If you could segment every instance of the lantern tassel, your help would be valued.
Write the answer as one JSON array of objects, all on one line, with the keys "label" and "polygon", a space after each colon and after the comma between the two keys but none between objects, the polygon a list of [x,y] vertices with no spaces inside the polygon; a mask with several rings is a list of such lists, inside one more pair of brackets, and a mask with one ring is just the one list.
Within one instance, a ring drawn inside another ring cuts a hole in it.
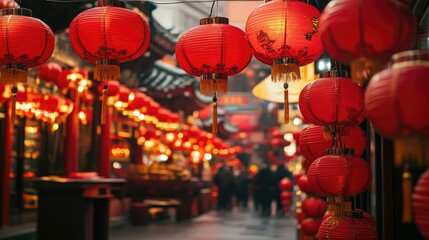
[{"label": "lantern tassel", "polygon": [[200,85],[200,93],[206,96],[212,96],[215,94],[219,93],[223,94],[227,92],[228,88],[228,80],[227,75],[223,74],[214,73],[212,74],[205,74],[201,76]]},{"label": "lantern tassel", "polygon": [[405,164],[405,169],[402,175],[402,191],[403,195],[402,200],[403,198],[402,213],[402,222],[405,223],[410,223],[412,220],[412,190],[413,186],[412,179],[412,175],[408,168],[410,164]]},{"label": "lantern tassel", "polygon": [[217,116],[218,118],[217,113],[217,101],[216,94],[213,98],[213,102],[212,105],[213,109],[212,126],[212,133],[214,136],[217,132]]},{"label": "lantern tassel", "polygon": [[17,66],[10,66],[12,67],[5,66],[1,71],[1,81],[6,84],[12,84],[14,85],[18,83],[27,83],[28,73],[27,67],[25,66],[15,65]]},{"label": "lantern tassel", "polygon": [[352,80],[358,84],[360,86],[362,86],[363,82],[369,81],[374,74],[380,71],[384,68],[384,64],[381,61],[368,59],[360,58],[356,59],[351,62],[351,72]]},{"label": "lantern tassel", "polygon": [[102,91],[102,100],[101,117],[101,124],[105,124],[106,120],[107,108],[107,90],[108,86],[107,85],[107,81]]},{"label": "lantern tassel", "polygon": [[272,65],[271,72],[271,78],[273,82],[286,81],[293,81],[301,79],[299,66],[297,64],[293,63],[275,63]]},{"label": "lantern tassel", "polygon": [[284,122],[285,124],[289,123],[289,107],[288,90],[288,85],[286,82],[284,85]]},{"label": "lantern tassel", "polygon": [[14,124],[16,116],[16,102],[17,92],[18,90],[16,86],[13,86],[12,89],[12,94],[11,98],[12,102],[11,117],[11,121],[12,125]]},{"label": "lantern tassel", "polygon": [[107,61],[100,61],[96,62],[96,64],[94,68],[94,79],[99,81],[118,80],[120,79],[120,69],[119,64],[115,61],[109,61],[105,60]]}]

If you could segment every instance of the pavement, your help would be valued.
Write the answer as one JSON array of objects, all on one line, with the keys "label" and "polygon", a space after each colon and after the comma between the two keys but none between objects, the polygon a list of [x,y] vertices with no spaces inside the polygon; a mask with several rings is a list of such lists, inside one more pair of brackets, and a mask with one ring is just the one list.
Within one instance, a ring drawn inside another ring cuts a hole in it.
[{"label": "pavement", "polygon": [[111,229],[110,236],[110,240],[206,240],[297,240],[296,221],[294,217],[277,217],[272,214],[272,216],[263,218],[259,216],[252,210],[241,210],[235,209],[231,212],[220,212],[212,211],[186,222],[181,222],[177,223],[171,220],[152,223],[146,226],[133,226],[127,224],[119,228]]}]

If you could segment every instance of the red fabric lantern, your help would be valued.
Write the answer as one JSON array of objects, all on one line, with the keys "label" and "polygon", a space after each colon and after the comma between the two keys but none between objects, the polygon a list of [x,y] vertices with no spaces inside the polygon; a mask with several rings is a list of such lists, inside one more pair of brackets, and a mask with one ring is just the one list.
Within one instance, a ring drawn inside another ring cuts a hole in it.
[{"label": "red fabric lantern", "polygon": [[142,108],[145,105],[146,101],[146,97],[143,93],[139,92],[131,92],[130,95],[130,100],[131,100],[128,106],[127,105],[127,110],[134,110]]},{"label": "red fabric lantern", "polygon": [[302,208],[306,216],[313,218],[322,218],[327,210],[327,206],[326,201],[320,198],[316,197],[307,197],[302,203]]},{"label": "red fabric lantern", "polygon": [[305,218],[301,223],[301,231],[306,234],[309,235],[316,235],[321,224],[321,220],[319,219],[309,218]]},{"label": "red fabric lantern", "polygon": [[358,212],[354,211],[351,216],[341,217],[331,216],[324,220],[320,226],[318,233],[318,240],[339,239],[351,239],[370,240],[374,240],[378,239],[377,228],[376,230],[375,222],[370,215],[362,212]]},{"label": "red fabric lantern", "polygon": [[283,191],[281,194],[281,199],[290,199],[288,200],[292,199],[293,196],[291,192],[287,191]]},{"label": "red fabric lantern", "polygon": [[299,224],[300,223],[306,218],[306,216],[304,212],[301,208],[297,208],[296,211],[296,218]]},{"label": "red fabric lantern", "polygon": [[[323,53],[323,48],[318,31],[320,12],[314,6],[300,1],[292,0],[273,0],[260,5],[252,11],[247,20],[246,27],[246,35],[254,55],[258,60],[268,65],[272,65],[271,74],[272,81],[287,81],[300,79],[300,73],[299,66],[304,66],[316,60]],[[288,97],[288,84],[284,84],[284,105],[288,106],[289,102]],[[287,107],[284,112],[284,117],[286,124],[289,120],[289,108]]]},{"label": "red fabric lantern", "polygon": [[0,57],[1,73],[0,82],[12,85],[12,102],[13,100],[12,118],[14,118],[17,89],[16,85],[19,83],[27,83],[28,68],[36,67],[47,61],[53,53],[55,39],[52,30],[43,22],[38,19],[31,17],[31,11],[27,9],[21,9],[0,9]]},{"label": "red fabric lantern", "polygon": [[423,53],[416,51],[409,51],[397,54],[393,57],[394,63],[391,68],[374,75],[367,88],[365,94],[365,106],[368,116],[376,131],[386,137],[390,138],[413,135],[423,135],[429,137],[429,109],[427,106],[429,102],[429,93],[428,95],[429,83],[427,77],[429,73],[429,58],[427,53]]},{"label": "red fabric lantern", "polygon": [[417,29],[417,25],[416,20],[409,7],[399,1],[385,0],[374,1],[370,0],[349,1],[333,0],[325,7],[320,20],[320,33],[323,44],[328,54],[335,59],[345,64],[351,65],[354,79],[360,81],[367,79],[382,68],[384,63],[386,63],[394,53],[412,48],[415,42]]},{"label": "red fabric lantern", "polygon": [[364,110],[363,104],[364,102],[363,90],[355,83],[350,79],[346,77],[345,72],[334,71],[323,73],[322,78],[321,78],[307,85],[300,93],[299,104],[300,111],[307,122],[317,125],[332,125],[349,126],[351,123],[356,124],[356,119],[361,115]]},{"label": "red fabric lantern", "polygon": [[[302,154],[307,160],[312,161],[322,156],[326,155],[326,150],[333,147],[333,139],[327,139],[324,133],[324,128],[321,126],[310,126],[305,128],[304,128],[300,137],[300,142],[299,146],[301,150]],[[365,132],[361,128],[357,127],[349,128],[347,132],[343,132],[344,135],[340,135],[342,145],[341,147],[351,148],[355,150],[354,153],[355,156],[361,156],[365,149],[366,143],[366,139]]]},{"label": "red fabric lantern", "polygon": [[291,190],[293,186],[293,185],[292,181],[288,178],[284,178],[280,181],[279,185],[280,189],[285,190],[283,191]]},{"label": "red fabric lantern", "polygon": [[300,190],[305,193],[310,193],[310,189],[308,181],[308,177],[309,176],[305,175],[301,177],[300,177],[297,182],[297,184]]},{"label": "red fabric lantern", "polygon": [[234,75],[240,72],[247,66],[251,59],[251,53],[242,30],[234,26],[228,25],[228,18],[218,17],[209,17],[200,20],[200,25],[189,30],[182,35],[178,41],[176,47],[176,58],[180,66],[188,73],[195,76],[201,77],[200,88],[202,94],[211,96],[215,93],[227,93],[227,82],[228,76]]},{"label": "red fabric lantern", "polygon": [[[117,0],[97,0],[95,8],[89,9],[82,12],[71,22],[69,30],[70,40],[72,47],[77,55],[88,62],[95,63],[94,74],[94,79],[100,81],[115,80],[119,80],[120,76],[120,72],[119,63],[130,61],[139,57],[145,52],[149,45],[150,39],[150,30],[147,22],[141,15],[131,10],[126,9],[124,2]],[[107,86],[105,85],[103,92],[102,119],[102,123],[105,123],[107,92]]]},{"label": "red fabric lantern", "polygon": [[371,182],[371,170],[369,164],[360,158],[352,155],[349,149],[332,149],[331,152],[336,155],[327,155],[319,158],[313,162],[308,171],[308,178],[310,189],[317,194],[323,196],[353,196],[363,192],[368,188]]},{"label": "red fabric lantern", "polygon": [[425,239],[429,239],[429,182],[429,170],[427,170],[420,178],[414,189],[413,197],[413,202],[414,218],[417,226]]},{"label": "red fabric lantern", "polygon": [[94,102],[94,94],[88,91],[86,91],[85,94],[83,94],[82,93],[81,100],[82,103],[86,103],[90,105]]},{"label": "red fabric lantern", "polygon": [[39,77],[45,81],[48,82],[55,82],[59,74],[63,71],[61,66],[58,64],[54,62],[50,62],[42,65],[39,69]]},{"label": "red fabric lantern", "polygon": [[182,35],[179,39],[176,46],[176,59],[183,70],[192,75],[200,77],[200,92],[204,95],[214,96],[213,101],[213,119],[212,132],[214,135],[217,131],[217,102],[216,93],[226,93],[228,89],[228,76],[234,75],[240,72],[247,66],[251,59],[251,53],[243,31],[238,28],[228,24],[228,18],[218,17],[209,17],[200,20],[200,25],[189,30]]},{"label": "red fabric lantern", "polygon": [[300,79],[299,66],[306,65],[316,60],[322,54],[323,49],[318,32],[320,13],[314,6],[300,1],[292,0],[274,0],[265,3],[254,9],[247,19],[246,28],[246,35],[254,55],[259,61],[272,66],[272,81],[284,81]]}]

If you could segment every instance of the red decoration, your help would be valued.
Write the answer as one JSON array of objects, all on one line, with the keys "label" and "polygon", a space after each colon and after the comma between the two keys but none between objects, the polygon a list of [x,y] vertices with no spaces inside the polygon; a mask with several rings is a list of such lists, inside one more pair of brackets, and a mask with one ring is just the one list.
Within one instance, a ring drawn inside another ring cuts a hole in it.
[{"label": "red decoration", "polygon": [[57,86],[62,90],[67,89],[76,89],[78,84],[80,80],[89,78],[88,77],[88,72],[82,69],[77,68],[74,68],[70,69],[66,69],[62,71],[58,74],[56,79],[54,81]]},{"label": "red decoration", "polygon": [[301,177],[300,177],[297,182],[297,184],[300,190],[305,193],[311,193],[310,190],[309,184],[308,181],[308,177],[309,176],[305,175]]},{"label": "red decoration", "polygon": [[[310,126],[305,128],[304,128],[300,137],[300,142],[299,146],[302,154],[307,160],[312,161],[322,156],[326,155],[326,150],[333,147],[333,143],[332,139],[326,138],[323,126]],[[355,149],[354,154],[356,156],[361,156],[365,150],[366,144],[366,138],[365,133],[360,127],[354,127],[347,130],[347,132],[342,131],[341,142],[344,147]]]},{"label": "red decoration", "polygon": [[290,190],[292,189],[293,185],[292,181],[288,178],[283,178],[280,182],[279,184],[280,188],[281,189],[285,191]]},{"label": "red decoration", "polygon": [[327,205],[326,201],[320,198],[316,197],[309,197],[305,199],[304,199],[302,203],[302,208],[307,217],[316,218],[322,218],[324,215],[327,209]]},{"label": "red decoration", "polygon": [[282,138],[274,138],[270,140],[270,145],[274,148],[283,148],[290,145],[292,143]]},{"label": "red decoration", "polygon": [[296,218],[299,224],[300,223],[306,218],[306,216],[304,212],[301,208],[297,208],[296,211]]},{"label": "red decoration", "polygon": [[321,219],[307,218],[301,222],[301,231],[306,234],[309,235],[316,235],[318,231],[319,227],[321,223]]},{"label": "red decoration", "polygon": [[428,206],[429,200],[429,170],[427,170],[420,178],[414,189],[413,197],[413,202],[414,218],[417,226],[425,239],[429,239],[429,204]]},{"label": "red decoration", "polygon": [[378,239],[377,228],[376,230],[375,222],[370,215],[362,212],[353,212],[351,216],[341,217],[331,216],[324,220],[320,226],[318,233],[318,240],[339,239],[355,239],[370,240],[374,240]]},{"label": "red decoration", "polygon": [[287,191],[283,191],[281,194],[281,199],[290,199],[288,200],[292,199],[293,196],[291,192]]},{"label": "red decoration", "polygon": [[130,101],[128,107],[127,105],[127,110],[134,110],[142,108],[145,105],[146,101],[146,97],[143,93],[139,92],[132,92],[129,94],[134,96],[132,97],[130,97]]},{"label": "red decoration", "polygon": [[356,119],[361,116],[361,115],[364,110],[363,104],[364,100],[363,90],[355,83],[351,79],[344,77],[335,77],[335,75],[343,73],[337,71],[333,71],[325,73],[328,76],[319,79],[307,85],[300,93],[299,104],[300,111],[307,122],[317,125],[335,125],[348,126],[352,123],[357,124]]},{"label": "red decoration", "polygon": [[299,66],[304,66],[316,60],[322,54],[323,49],[318,32],[320,13],[314,6],[300,1],[292,0],[274,0],[262,4],[252,11],[247,20],[246,27],[246,35],[252,49],[253,54],[259,61],[272,66],[272,81],[284,81],[300,79]]},{"label": "red decoration", "polygon": [[308,179],[311,190],[321,196],[353,196],[363,192],[368,188],[371,182],[371,170],[369,164],[360,158],[349,154],[345,155],[340,152],[344,149],[332,149],[336,155],[327,155],[319,158],[313,162],[308,171]]},{"label": "red decoration", "polygon": [[417,25],[416,20],[409,7],[399,1],[386,0],[374,1],[370,0],[350,1],[333,0],[325,7],[320,20],[320,36],[328,54],[335,59],[341,62],[352,66],[353,78],[359,81],[367,79],[379,70],[383,69],[383,64],[387,62],[394,53],[412,48],[415,42],[416,37]]},{"label": "red decoration", "polygon": [[17,8],[20,6],[13,0],[1,0],[0,3],[0,9],[7,8]]},{"label": "red decoration", "polygon": [[39,77],[45,81],[48,82],[55,82],[58,76],[62,71],[62,67],[58,64],[54,62],[50,62],[42,65],[39,69]]},{"label": "red decoration", "polygon": [[390,138],[413,135],[423,135],[429,137],[429,109],[427,105],[429,102],[429,95],[427,91],[429,88],[429,81],[426,80],[429,73],[429,58],[427,53],[423,53],[416,51],[409,51],[397,54],[393,57],[394,63],[391,68],[374,75],[367,88],[365,95],[365,106],[368,116],[376,131],[386,137]]}]

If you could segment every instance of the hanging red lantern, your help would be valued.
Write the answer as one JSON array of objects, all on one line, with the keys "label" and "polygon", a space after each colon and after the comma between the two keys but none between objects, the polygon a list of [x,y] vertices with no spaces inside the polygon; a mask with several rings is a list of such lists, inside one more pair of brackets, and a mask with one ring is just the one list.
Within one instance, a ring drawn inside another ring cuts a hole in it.
[{"label": "hanging red lantern", "polygon": [[319,158],[313,162],[308,171],[308,178],[310,189],[315,193],[322,196],[353,196],[363,192],[368,188],[371,182],[371,178],[372,176],[369,164],[362,159],[353,155],[353,149],[330,149],[327,155]]},{"label": "hanging red lantern", "polygon": [[278,149],[279,148],[283,148],[290,145],[292,143],[288,141],[283,138],[274,138],[270,140],[270,145],[274,148]]},{"label": "hanging red lantern", "polygon": [[82,94],[81,98],[81,102],[84,103],[89,104],[87,105],[92,105],[92,104],[94,101],[94,94],[91,92],[87,91],[83,94]]},{"label": "hanging red lantern", "polygon": [[413,135],[421,135],[429,137],[429,109],[427,105],[429,102],[429,95],[427,91],[429,88],[429,81],[426,80],[429,73],[429,54],[417,51],[409,51],[401,53],[395,54],[393,58],[394,63],[391,68],[374,75],[367,88],[365,94],[365,107],[368,117],[376,131],[386,137],[390,138]]},{"label": "hanging red lantern", "polygon": [[145,105],[146,101],[146,97],[143,93],[139,92],[131,92],[129,97],[130,101],[129,104],[126,109],[129,110],[134,110],[142,108]]},{"label": "hanging red lantern", "polygon": [[119,86],[119,93],[118,98],[114,104],[114,107],[119,110],[123,110],[127,107],[129,103],[130,93],[131,92],[129,88],[121,84]]},{"label": "hanging red lantern", "polygon": [[320,226],[318,233],[318,239],[322,240],[335,239],[355,239],[370,240],[374,240],[378,239],[377,228],[376,230],[375,222],[370,215],[361,211],[353,211],[349,213],[348,212],[348,216],[339,217],[335,216],[331,216],[324,220]]},{"label": "hanging red lantern", "polygon": [[12,85],[12,118],[14,118],[17,89],[17,84],[22,83],[27,83],[28,72],[28,68],[36,67],[44,63],[51,57],[54,47],[55,40],[52,30],[43,22],[38,19],[33,18],[30,10],[21,8],[7,8],[0,10],[0,65],[2,65],[1,72],[0,82]]},{"label": "hanging red lantern", "polygon": [[321,78],[307,85],[300,94],[299,103],[300,110],[307,123],[308,122],[317,125],[327,126],[338,125],[341,127],[346,126],[350,126],[350,123],[357,124],[356,119],[361,116],[361,115],[364,110],[363,104],[364,100],[363,90],[355,83],[351,79],[347,78],[347,73],[342,71],[331,71],[320,74]]},{"label": "hanging red lantern", "polygon": [[306,175],[304,175],[297,180],[297,184],[300,190],[305,193],[311,193],[310,190],[309,184],[308,181],[308,176]]},{"label": "hanging red lantern", "polygon": [[429,204],[428,206],[429,198],[429,170],[427,170],[420,178],[415,186],[413,196],[412,195],[413,201],[414,219],[419,230],[425,239],[429,239]]},{"label": "hanging red lantern", "polygon": [[[333,147],[333,139],[326,138],[323,126],[316,126],[312,125],[314,126],[309,126],[303,129],[302,133],[300,136],[300,142],[299,146],[302,154],[307,160],[312,161],[326,154],[326,150]],[[341,138],[341,147],[354,149],[354,156],[361,156],[365,150],[366,144],[366,139],[365,132],[361,128],[357,127],[353,127],[342,132],[336,136],[336,139]]]},{"label": "hanging red lantern", "polygon": [[301,231],[307,235],[316,235],[321,224],[321,220],[319,219],[309,218],[305,218],[301,223]]},{"label": "hanging red lantern", "polygon": [[326,201],[320,198],[316,197],[307,197],[302,203],[302,208],[307,217],[316,218],[322,218],[327,210],[327,206]]},{"label": "hanging red lantern", "polygon": [[200,77],[200,92],[204,95],[214,96],[213,101],[213,122],[212,131],[214,135],[217,131],[217,101],[216,94],[221,93],[226,93],[228,89],[228,77],[236,74],[240,72],[247,66],[251,59],[251,53],[249,48],[243,30],[228,24],[228,18],[218,17],[208,17],[200,20],[200,25],[189,30],[182,35],[179,39],[176,46],[176,58],[180,66],[189,74]]},{"label": "hanging red lantern", "polygon": [[55,82],[58,77],[59,73],[63,71],[62,67],[58,64],[54,62],[50,62],[42,65],[39,69],[39,77],[45,81],[48,82]]},{"label": "hanging red lantern", "polygon": [[287,178],[283,178],[280,182],[279,185],[280,189],[284,190],[285,191],[291,190],[293,187],[293,183],[290,179],[286,177]]},{"label": "hanging red lantern", "polygon": [[[293,0],[275,0],[268,1],[254,9],[247,19],[245,32],[254,56],[260,61],[264,63],[272,66],[271,73],[272,81],[288,81],[300,79],[300,73],[299,66],[303,66],[315,61],[323,52],[323,48],[318,31],[320,14],[319,10],[313,6],[304,2]],[[284,90],[285,94],[284,101],[285,106],[288,106],[288,84],[284,83]],[[285,107],[285,122],[289,121],[288,107]]]},{"label": "hanging red lantern", "polygon": [[296,218],[299,224],[300,223],[306,218],[306,216],[303,210],[301,209],[303,208],[296,208]]},{"label": "hanging red lantern", "polygon": [[[95,64],[94,73],[94,79],[100,81],[119,80],[120,76],[120,71],[119,64],[125,62],[133,60],[139,57],[145,52],[149,45],[150,39],[150,29],[145,19],[137,13],[131,10],[126,9],[124,2],[117,0],[97,0],[94,8],[83,11],[71,22],[69,32],[71,45],[78,56],[87,61]],[[105,109],[107,94],[107,85],[105,85],[103,91],[102,124],[105,120]]]},{"label": "hanging red lantern", "polygon": [[291,192],[287,191],[283,191],[281,194],[281,199],[290,199],[288,200],[292,199],[293,196]]},{"label": "hanging red lantern", "polygon": [[416,19],[409,7],[399,1],[385,0],[374,1],[370,0],[351,1],[333,0],[325,7],[320,20],[320,33],[323,44],[328,54],[333,58],[347,65],[351,64],[352,72],[352,77],[359,82],[369,78],[378,71],[382,69],[384,65],[394,53],[410,49],[414,46],[417,32],[417,26]]}]

